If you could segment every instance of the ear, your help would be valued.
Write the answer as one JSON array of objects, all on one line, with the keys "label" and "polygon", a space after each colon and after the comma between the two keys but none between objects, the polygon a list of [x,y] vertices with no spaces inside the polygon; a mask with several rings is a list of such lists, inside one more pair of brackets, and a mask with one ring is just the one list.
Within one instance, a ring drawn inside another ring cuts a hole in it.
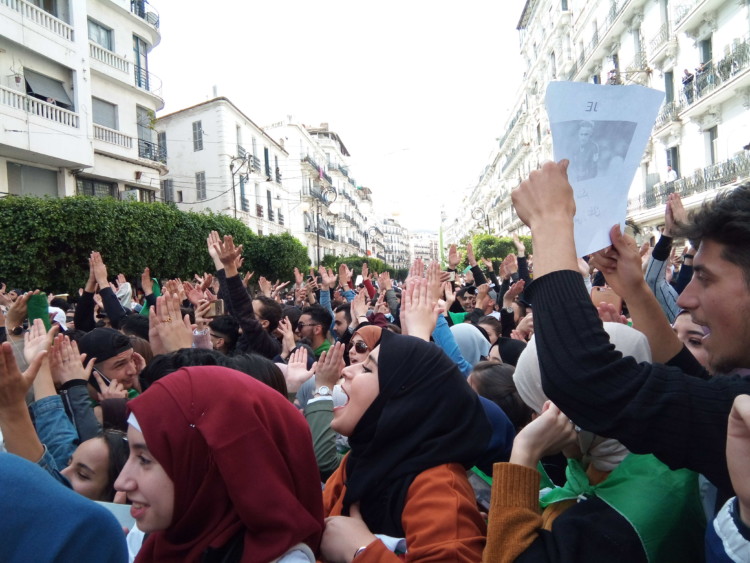
[{"label": "ear", "polygon": [[268,320],[262,319],[264,320],[260,320],[260,323],[263,328],[263,329],[267,331],[270,324]]}]

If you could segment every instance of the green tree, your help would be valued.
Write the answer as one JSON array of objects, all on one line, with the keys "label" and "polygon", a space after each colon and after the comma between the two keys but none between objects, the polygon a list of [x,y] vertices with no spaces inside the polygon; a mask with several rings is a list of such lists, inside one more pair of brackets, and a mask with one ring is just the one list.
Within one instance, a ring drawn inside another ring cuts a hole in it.
[{"label": "green tree", "polygon": [[240,221],[224,215],[183,212],[168,204],[121,201],[109,198],[73,197],[54,199],[26,197],[8,197],[0,200],[0,243],[6,250],[0,257],[0,278],[13,286],[28,289],[75,293],[84,283],[88,275],[88,256],[92,250],[100,250],[111,274],[124,273],[129,280],[137,279],[145,266],[150,267],[153,276],[161,278],[188,277],[197,272],[213,271],[214,266],[206,250],[206,237],[211,230],[232,235],[237,243],[244,245],[247,265],[254,266],[264,275],[288,278],[295,266],[304,267],[309,263],[305,247],[290,235],[258,237]]}]

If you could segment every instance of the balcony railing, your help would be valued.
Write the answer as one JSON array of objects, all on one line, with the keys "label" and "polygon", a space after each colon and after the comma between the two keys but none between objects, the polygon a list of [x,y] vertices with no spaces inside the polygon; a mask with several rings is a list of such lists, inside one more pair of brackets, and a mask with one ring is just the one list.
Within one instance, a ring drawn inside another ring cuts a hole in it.
[{"label": "balcony railing", "polygon": [[140,139],[138,141],[139,157],[148,159],[157,162],[166,163],[166,155],[165,150],[156,143]]},{"label": "balcony railing", "polygon": [[140,88],[149,92],[161,98],[161,92],[162,84],[159,78],[142,67],[136,66],[134,70],[135,85]]},{"label": "balcony railing", "polygon": [[41,26],[71,42],[74,40],[73,29],[71,26],[44,10],[25,0],[0,0],[0,5],[4,5],[21,14],[25,20],[29,20]]},{"label": "balcony railing", "polygon": [[106,49],[94,42],[90,41],[89,44],[90,49],[89,50],[91,58],[95,59],[109,66],[125,73],[129,73],[129,62],[125,59]]},{"label": "balcony railing", "polygon": [[242,197],[240,198],[241,204],[241,210],[245,212],[249,212],[250,210],[250,205],[249,201],[246,197]]},{"label": "balcony railing", "polygon": [[704,63],[701,72],[696,71],[693,80],[683,87],[683,98],[687,105],[691,105],[720,87],[723,83],[728,82],[741,72],[750,67],[750,42],[746,39],[734,43],[731,51],[727,56],[715,63],[711,61]]},{"label": "balcony railing", "polygon": [[664,22],[660,27],[656,35],[650,40],[649,47],[649,52],[652,54],[658,51],[670,38],[670,31],[668,22]]},{"label": "balcony railing", "polygon": [[272,222],[274,221],[274,210],[270,207],[269,206],[268,216],[268,220]]},{"label": "balcony railing", "polygon": [[284,226],[284,216],[282,212],[280,211],[279,210],[278,217],[278,223],[280,226]]},{"label": "balcony railing", "polygon": [[679,26],[682,22],[693,10],[693,7],[705,0],[689,0],[676,6],[674,10],[674,25],[675,27]]},{"label": "balcony railing", "polygon": [[322,169],[321,168],[317,162],[311,157],[311,156],[307,155],[300,160],[304,163],[308,164],[318,172]]},{"label": "balcony railing", "polygon": [[500,140],[498,146],[502,147],[505,142],[515,126],[521,118],[521,117],[525,116],[526,109],[525,106],[521,106],[517,111],[507,128],[506,131]]},{"label": "balcony railing", "polygon": [[277,167],[275,171],[275,179],[276,183],[281,184],[282,180],[282,177],[280,169]]},{"label": "balcony railing", "polygon": [[25,112],[31,115],[36,115],[45,119],[64,125],[75,128],[79,128],[79,117],[77,113],[62,108],[55,105],[4,87],[0,85],[0,105],[8,106]]},{"label": "balcony railing", "polygon": [[96,139],[115,145],[123,147],[128,149],[132,148],[132,138],[116,130],[105,127],[94,123],[93,128],[95,140]]},{"label": "balcony railing", "polygon": [[333,183],[330,175],[328,175],[324,170],[323,172],[321,168],[320,173],[320,177],[326,181],[330,185],[334,184]]},{"label": "balcony railing", "polygon": [[252,170],[256,172],[260,172],[261,168],[261,166],[260,161],[258,157],[254,155],[253,155],[249,157],[249,158]]},{"label": "balcony railing", "polygon": [[725,161],[696,170],[692,175],[669,182],[658,183],[643,194],[629,201],[628,212],[633,213],[647,209],[651,209],[666,204],[669,193],[679,193],[683,198],[744,180],[750,176],[750,153],[745,152]]},{"label": "balcony railing", "polygon": [[238,144],[237,143],[236,149],[238,158],[245,159],[247,155],[247,152],[242,145]]},{"label": "balcony railing", "polygon": [[258,204],[256,204],[256,216],[259,218],[263,218],[264,216],[264,209],[262,205]]},{"label": "balcony railing", "polygon": [[655,123],[654,130],[660,129],[669,123],[678,119],[679,113],[683,107],[682,103],[676,100],[669,102],[665,102],[662,106],[660,110]]},{"label": "balcony railing", "polygon": [[137,16],[144,20],[158,30],[160,25],[160,20],[158,12],[153,7],[150,3],[145,0],[131,0],[131,12]]}]

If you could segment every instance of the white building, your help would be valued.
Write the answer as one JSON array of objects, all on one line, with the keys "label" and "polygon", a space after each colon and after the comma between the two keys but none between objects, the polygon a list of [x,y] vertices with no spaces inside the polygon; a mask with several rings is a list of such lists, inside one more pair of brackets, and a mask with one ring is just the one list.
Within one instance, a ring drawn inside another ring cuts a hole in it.
[{"label": "white building", "polygon": [[413,260],[420,258],[427,263],[431,261],[436,261],[439,259],[438,252],[438,234],[433,232],[414,232],[410,234],[409,240],[411,249],[411,256]]},{"label": "white building", "polygon": [[385,249],[385,261],[389,267],[396,269],[408,269],[412,263],[409,241],[409,231],[405,228],[394,218],[384,218],[380,227],[384,237]]},{"label": "white building", "polygon": [[[641,84],[664,91],[667,96],[631,187],[628,217],[643,228],[645,237],[652,236],[663,220],[666,195],[678,191],[689,209],[722,190],[746,180],[750,174],[750,154],[742,148],[750,141],[746,133],[750,115],[750,46],[747,39],[750,28],[750,8],[747,3],[712,0],[621,0],[594,2],[579,0],[527,0],[518,25],[521,53],[527,68],[512,111],[475,193],[453,217],[446,215],[444,230],[458,217],[470,216],[474,207],[489,206],[490,223],[498,226],[501,235],[526,231],[511,206],[510,193],[529,172],[553,157],[550,130],[543,103],[547,84],[554,79],[616,84]],[[679,179],[667,182],[668,164],[678,173]],[[693,76],[685,86],[682,81],[685,69]]]},{"label": "white building", "polygon": [[160,42],[158,13],[146,0],[14,0],[0,3],[0,111],[0,193],[59,197],[78,194],[123,197],[152,202],[159,187],[159,176],[166,170],[153,128],[154,113],[163,106],[158,78],[149,71],[149,52]]},{"label": "white building", "polygon": [[162,191],[165,200],[174,202],[180,209],[199,212],[208,210],[236,217],[259,235],[276,234],[289,231],[293,221],[289,211],[294,201],[288,182],[283,181],[288,154],[284,147],[267,134],[227,98],[218,97],[158,118],[156,127],[166,149],[169,172],[162,180]]}]

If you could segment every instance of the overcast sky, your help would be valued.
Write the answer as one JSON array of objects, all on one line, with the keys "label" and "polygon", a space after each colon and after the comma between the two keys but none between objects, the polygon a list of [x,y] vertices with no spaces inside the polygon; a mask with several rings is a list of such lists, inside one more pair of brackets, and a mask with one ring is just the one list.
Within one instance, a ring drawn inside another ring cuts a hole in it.
[{"label": "overcast sky", "polygon": [[239,1],[153,0],[161,19],[162,43],[150,54],[149,69],[163,80],[164,114],[210,99],[213,85],[259,125],[267,125],[292,115],[297,122],[315,126],[325,122],[338,133],[351,154],[351,171],[359,184],[371,187],[376,207],[387,216],[393,214],[409,229],[438,230],[440,207],[457,205],[465,188],[475,185],[506,122],[522,75],[517,27],[524,0],[485,0],[461,2],[414,0],[369,2],[338,0],[243,2]]}]

